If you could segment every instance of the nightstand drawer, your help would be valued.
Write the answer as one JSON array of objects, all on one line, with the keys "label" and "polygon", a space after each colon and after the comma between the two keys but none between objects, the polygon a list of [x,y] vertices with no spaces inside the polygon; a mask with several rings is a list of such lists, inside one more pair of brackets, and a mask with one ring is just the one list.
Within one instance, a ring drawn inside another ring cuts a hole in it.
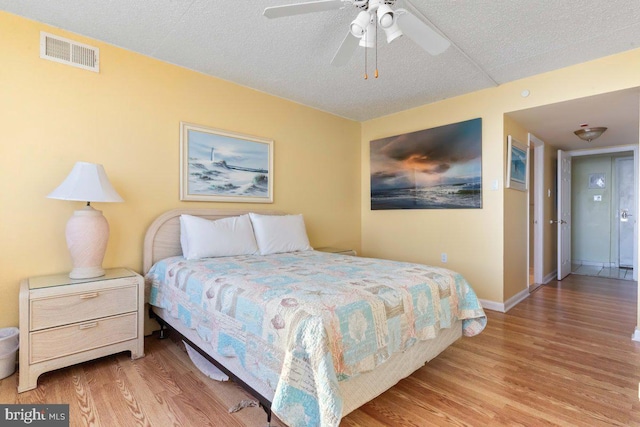
[{"label": "nightstand drawer", "polygon": [[30,333],[30,363],[35,363],[72,354],[81,352],[108,345],[137,338],[138,324],[137,320],[138,312],[117,316]]},{"label": "nightstand drawer", "polygon": [[136,311],[138,307],[137,295],[138,291],[137,286],[130,286],[117,288],[93,290],[80,293],[63,295],[30,300],[30,327],[32,331],[109,316]]}]

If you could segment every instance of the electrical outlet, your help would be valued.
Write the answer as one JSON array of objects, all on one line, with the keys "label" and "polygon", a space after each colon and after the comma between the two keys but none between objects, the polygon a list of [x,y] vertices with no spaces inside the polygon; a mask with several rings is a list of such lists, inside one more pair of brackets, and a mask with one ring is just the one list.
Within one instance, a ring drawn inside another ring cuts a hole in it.
[{"label": "electrical outlet", "polygon": [[441,262],[445,263],[449,260],[448,259],[447,253],[441,253]]}]

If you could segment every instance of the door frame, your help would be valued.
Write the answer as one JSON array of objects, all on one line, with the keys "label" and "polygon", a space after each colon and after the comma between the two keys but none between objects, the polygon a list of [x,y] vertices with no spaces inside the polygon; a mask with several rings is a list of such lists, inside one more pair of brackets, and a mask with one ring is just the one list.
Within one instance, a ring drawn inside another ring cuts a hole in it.
[{"label": "door frame", "polygon": [[[556,219],[555,221],[557,229],[557,280],[560,281],[572,273],[572,220],[571,216],[572,188],[572,156],[570,152],[558,149],[557,154],[557,194]],[[565,162],[569,165],[565,168]],[[568,213],[565,208],[569,209]]]},{"label": "door frame", "polygon": [[[533,150],[534,162],[533,174],[534,188],[534,192],[533,196],[534,200],[534,236],[529,235],[529,227],[527,228],[528,238],[527,252],[531,249],[530,240],[533,237],[533,283],[530,283],[530,276],[527,275],[529,289],[533,291],[532,285],[538,286],[543,284],[544,234],[544,204],[545,200],[544,195],[544,154],[545,146],[544,142],[531,133],[528,133],[529,148]],[[530,223],[531,219],[529,217],[527,223]],[[529,252],[526,259],[530,259]],[[529,209],[527,209],[527,215],[529,215]]]},{"label": "door frame", "polygon": [[[633,152],[634,166],[634,177],[635,201],[634,206],[638,207],[638,202],[640,199],[638,194],[640,189],[639,183],[638,150],[638,145],[623,145],[619,146],[598,148],[566,151],[571,157],[597,155],[600,154],[610,154],[622,152]],[[634,222],[633,267],[633,278],[636,282],[638,279],[638,218],[637,215]],[[558,237],[558,245],[562,244],[560,243],[560,234]]]},{"label": "door frame", "polygon": [[[618,183],[615,194],[612,194],[612,197],[615,197],[615,205],[616,216],[614,220],[615,222],[615,242],[617,246],[617,253],[616,266],[620,269],[620,230],[621,226],[619,217],[620,213],[620,197],[619,193],[620,189]],[[622,160],[626,161],[631,160],[633,165],[635,160],[631,155],[626,157],[619,157],[615,159],[613,170],[614,172],[616,181],[619,182],[619,176],[620,178],[619,170],[620,166],[619,165]],[[635,209],[637,200],[636,195],[638,191],[637,186],[634,186],[634,199],[633,203],[634,209],[633,217],[631,219],[634,224],[634,235],[636,235],[636,226],[637,222]],[[637,242],[634,240],[634,247],[631,256],[633,261],[636,257],[635,246]],[[634,177],[635,175],[635,166],[634,168]],[[632,267],[635,265],[632,261]]]}]

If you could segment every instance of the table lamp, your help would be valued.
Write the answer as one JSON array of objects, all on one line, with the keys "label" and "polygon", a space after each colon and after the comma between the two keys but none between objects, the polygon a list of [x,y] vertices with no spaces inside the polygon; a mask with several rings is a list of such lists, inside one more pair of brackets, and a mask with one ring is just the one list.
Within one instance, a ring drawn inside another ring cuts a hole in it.
[{"label": "table lamp", "polygon": [[102,263],[106,250],[109,234],[109,225],[102,212],[90,206],[90,202],[120,202],[124,201],[110,183],[102,165],[84,162],[77,162],[68,176],[57,188],[46,197],[55,199],[86,202],[86,206],[80,210],[76,210],[66,225],[66,240],[72,260],[73,268],[68,277],[74,279],[85,279],[103,276],[105,273],[102,267]]}]

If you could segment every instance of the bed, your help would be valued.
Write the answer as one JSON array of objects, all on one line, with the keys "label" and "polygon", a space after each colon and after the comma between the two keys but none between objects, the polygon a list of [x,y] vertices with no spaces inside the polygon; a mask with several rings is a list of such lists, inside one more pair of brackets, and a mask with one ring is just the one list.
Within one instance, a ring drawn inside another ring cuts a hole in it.
[{"label": "bed", "polygon": [[[198,209],[179,209],[164,213],[151,224],[145,237],[143,262],[151,313],[161,323],[180,333],[187,343],[212,362],[258,399],[271,419],[271,411],[289,426],[338,426],[342,417],[385,391],[432,359],[463,335],[472,336],[481,332],[486,324],[486,317],[472,289],[460,274],[436,267],[320,252],[305,246],[266,247],[292,235],[286,227],[272,235],[274,225],[288,227],[294,219],[300,232],[299,222],[293,215],[271,212],[250,216],[259,252],[232,253],[219,256],[193,258],[193,239],[187,248],[185,241],[187,219],[217,224],[249,218],[246,211]],[[228,238],[230,246],[242,246],[243,238]]]}]

